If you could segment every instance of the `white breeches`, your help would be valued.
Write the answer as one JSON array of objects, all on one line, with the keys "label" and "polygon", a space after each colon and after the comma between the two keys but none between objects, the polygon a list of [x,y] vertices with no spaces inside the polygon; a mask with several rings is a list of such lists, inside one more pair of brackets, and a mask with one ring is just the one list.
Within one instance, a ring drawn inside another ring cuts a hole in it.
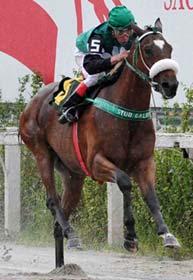
[{"label": "white breeches", "polygon": [[85,53],[80,52],[78,49],[76,49],[75,54],[75,61],[77,65],[83,74],[85,78],[84,83],[87,87],[89,87],[93,86],[97,83],[99,79],[103,77],[105,74],[105,72],[103,72],[91,75],[87,72],[83,66],[83,62],[85,54]]}]

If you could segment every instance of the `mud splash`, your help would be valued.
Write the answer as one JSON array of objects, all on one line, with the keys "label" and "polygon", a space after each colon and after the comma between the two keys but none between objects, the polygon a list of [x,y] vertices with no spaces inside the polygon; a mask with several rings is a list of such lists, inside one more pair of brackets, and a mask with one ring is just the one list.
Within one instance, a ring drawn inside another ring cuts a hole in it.
[{"label": "mud splash", "polygon": [[33,273],[24,273],[10,274],[2,276],[2,278],[0,275],[0,280],[91,280],[91,278],[88,278],[87,274],[76,264],[71,263],[69,264],[63,266],[63,267],[52,270],[51,272],[47,274]]}]

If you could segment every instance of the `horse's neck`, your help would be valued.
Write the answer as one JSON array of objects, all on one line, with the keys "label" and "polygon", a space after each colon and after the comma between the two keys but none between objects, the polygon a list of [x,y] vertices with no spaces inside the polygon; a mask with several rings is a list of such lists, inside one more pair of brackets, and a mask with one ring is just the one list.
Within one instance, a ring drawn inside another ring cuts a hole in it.
[{"label": "horse's neck", "polygon": [[148,109],[150,105],[151,89],[148,83],[145,82],[133,72],[129,70],[127,66],[125,66],[118,80],[113,87],[110,94],[111,96],[110,98],[112,102],[117,103],[123,106],[131,109],[144,110]]}]

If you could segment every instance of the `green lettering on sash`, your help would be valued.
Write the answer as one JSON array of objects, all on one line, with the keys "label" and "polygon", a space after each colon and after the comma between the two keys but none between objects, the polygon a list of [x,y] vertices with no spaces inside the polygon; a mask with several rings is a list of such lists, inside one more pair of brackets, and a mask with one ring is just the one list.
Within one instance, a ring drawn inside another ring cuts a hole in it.
[{"label": "green lettering on sash", "polygon": [[87,101],[91,102],[94,106],[116,117],[121,119],[135,121],[143,121],[151,119],[151,114],[150,110],[140,111],[130,110],[121,106],[117,105],[102,98],[97,97],[97,98],[94,99],[86,98],[86,102]]}]

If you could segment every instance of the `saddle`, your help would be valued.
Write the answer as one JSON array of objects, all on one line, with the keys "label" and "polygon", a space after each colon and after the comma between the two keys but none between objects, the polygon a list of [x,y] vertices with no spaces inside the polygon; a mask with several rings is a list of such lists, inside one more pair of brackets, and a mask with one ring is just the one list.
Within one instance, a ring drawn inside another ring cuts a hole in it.
[{"label": "saddle", "polygon": [[64,104],[66,99],[77,87],[83,79],[82,75],[77,77],[72,78],[68,77],[64,77],[59,83],[58,89],[55,93],[54,91],[52,99],[50,102],[51,106],[52,105],[60,112],[63,107],[63,103]]},{"label": "saddle", "polygon": [[[54,92],[50,102],[48,103],[51,105],[56,109],[59,115],[61,114],[66,98],[74,92],[77,87],[84,79],[82,74],[80,74],[72,78],[70,77],[65,77],[59,82],[58,91]],[[122,62],[117,64],[116,63],[115,67],[102,78],[97,82],[97,84],[91,87],[87,90],[85,101],[79,105],[77,109],[80,116],[80,114],[85,106],[91,104],[91,102],[87,101],[86,98],[88,98],[92,99],[96,98],[100,90],[105,87],[111,85],[116,82],[120,75],[123,69],[124,63]]]}]

